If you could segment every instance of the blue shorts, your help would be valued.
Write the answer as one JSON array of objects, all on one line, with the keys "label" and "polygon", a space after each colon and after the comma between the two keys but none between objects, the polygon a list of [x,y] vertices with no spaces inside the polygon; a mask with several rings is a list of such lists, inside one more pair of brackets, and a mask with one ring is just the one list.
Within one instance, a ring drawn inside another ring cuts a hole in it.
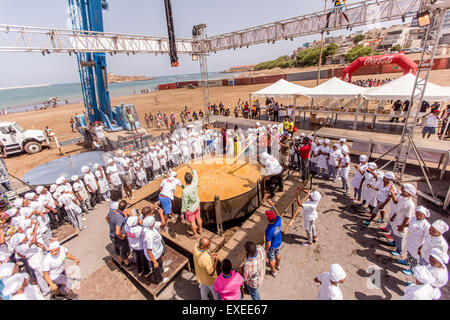
[{"label": "blue shorts", "polygon": [[277,248],[269,248],[269,250],[267,252],[267,256],[269,260],[270,261],[271,261],[275,260],[275,256],[278,256],[280,254],[280,250],[281,246]]},{"label": "blue shorts", "polygon": [[429,127],[425,126],[423,129],[422,133],[425,134],[429,133],[430,134],[435,134],[436,132],[435,130],[437,129],[434,127]]},{"label": "blue shorts", "polygon": [[169,198],[159,195],[158,198],[160,200],[161,206],[163,210],[164,214],[168,215],[171,214],[172,210],[172,202]]}]

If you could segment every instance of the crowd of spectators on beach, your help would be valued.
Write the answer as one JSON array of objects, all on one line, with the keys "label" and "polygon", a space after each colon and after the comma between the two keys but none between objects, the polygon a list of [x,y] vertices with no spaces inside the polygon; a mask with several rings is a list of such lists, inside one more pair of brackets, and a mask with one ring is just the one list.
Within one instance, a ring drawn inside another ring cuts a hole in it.
[{"label": "crowd of spectators on beach", "polygon": [[389,79],[374,79],[356,80],[351,82],[352,84],[357,85],[363,87],[375,87],[380,86],[389,82],[393,80],[394,79],[387,78]]}]

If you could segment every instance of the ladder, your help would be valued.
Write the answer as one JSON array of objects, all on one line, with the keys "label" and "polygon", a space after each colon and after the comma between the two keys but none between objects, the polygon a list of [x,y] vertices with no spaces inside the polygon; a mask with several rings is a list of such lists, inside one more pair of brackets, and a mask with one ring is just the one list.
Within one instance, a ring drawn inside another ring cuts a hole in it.
[{"label": "ladder", "polygon": [[209,87],[208,71],[207,62],[207,53],[208,51],[206,45],[207,34],[206,33],[206,24],[201,24],[193,27],[192,33],[194,41],[192,46],[199,51],[195,54],[193,54],[193,58],[197,54],[199,60],[201,75],[201,85],[203,90],[204,110],[206,118],[207,123],[210,123],[210,113],[209,108],[210,104]]},{"label": "ladder", "polygon": [[[434,192],[428,177],[428,169],[419,152],[414,143],[415,132],[418,126],[417,123],[419,113],[423,100],[427,83],[433,64],[434,59],[441,34],[442,27],[444,22],[445,14],[449,7],[444,8],[436,8],[430,14],[431,18],[431,22],[426,29],[425,35],[422,42],[422,51],[414,87],[410,101],[410,107],[408,110],[400,142],[397,149],[397,154],[395,158],[393,171],[396,177],[397,181],[403,181],[403,177],[409,154],[413,150],[419,162],[421,169],[431,193],[431,196],[418,191],[418,194],[439,205],[442,205],[442,201],[439,200]],[[415,110],[415,117],[410,116],[413,109]],[[425,54],[429,55],[426,59]]]}]

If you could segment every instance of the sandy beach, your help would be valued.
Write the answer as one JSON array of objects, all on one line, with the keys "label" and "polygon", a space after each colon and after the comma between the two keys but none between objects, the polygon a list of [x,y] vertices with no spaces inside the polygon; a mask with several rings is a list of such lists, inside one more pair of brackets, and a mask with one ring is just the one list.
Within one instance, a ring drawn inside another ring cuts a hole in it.
[{"label": "sandy beach", "polygon": [[[145,94],[117,97],[111,99],[113,106],[122,102],[135,105],[137,109],[141,122],[144,122],[144,114],[150,112],[154,114],[159,111],[168,115],[173,111],[179,121],[179,114],[186,105],[192,110],[198,111],[203,109],[202,88],[182,89],[166,90]],[[0,116],[2,121],[16,121],[26,129],[36,129],[43,130],[47,124],[56,134],[60,142],[80,136],[78,132],[72,132],[69,121],[76,114],[82,113],[85,109],[81,103],[77,103],[36,111],[30,111]],[[244,101],[248,101],[250,93],[261,89],[271,84],[252,85],[229,87],[214,87],[210,88],[211,103],[222,103],[233,111],[239,98]],[[56,150],[45,149],[41,152],[33,155],[23,154],[9,157],[6,161],[10,172],[20,178],[28,171],[37,166],[58,158]],[[450,69],[432,71],[430,81],[439,85],[450,86]],[[401,72],[393,74],[387,74],[364,76],[354,76],[352,80],[373,78],[378,79],[395,78],[401,76]],[[88,151],[78,144],[62,148],[67,155]],[[293,82],[308,87],[316,86],[316,80]],[[306,97],[297,98],[297,105],[303,105],[309,103],[310,99]],[[154,129],[147,129],[148,133],[159,134],[165,131],[158,131]],[[292,104],[292,100],[278,99],[282,104]],[[329,79],[321,79],[321,83],[326,81]]]}]

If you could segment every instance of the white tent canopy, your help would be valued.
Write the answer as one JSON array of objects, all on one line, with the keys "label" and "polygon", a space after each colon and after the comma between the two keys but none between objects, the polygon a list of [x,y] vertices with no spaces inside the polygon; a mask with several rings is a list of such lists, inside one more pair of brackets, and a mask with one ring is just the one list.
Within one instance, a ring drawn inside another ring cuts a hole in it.
[{"label": "white tent canopy", "polygon": [[[363,95],[366,99],[373,100],[379,99],[388,100],[394,100],[398,99],[403,100],[408,100],[411,98],[416,76],[410,73],[409,73],[381,86],[368,89]],[[450,100],[450,91],[448,87],[443,87],[432,83],[428,81],[425,91],[424,98],[426,100]],[[419,94],[417,90],[415,94]]]},{"label": "white tent canopy", "polygon": [[308,88],[303,94],[311,98],[335,98],[340,99],[355,98],[364,93],[368,89],[358,86],[357,86],[334,77],[329,80],[313,88]]},{"label": "white tent canopy", "polygon": [[260,98],[268,97],[281,98],[295,98],[296,96],[303,95],[304,91],[308,89],[308,88],[289,82],[281,78],[280,80],[269,86],[265,88],[251,94],[253,97]]}]

